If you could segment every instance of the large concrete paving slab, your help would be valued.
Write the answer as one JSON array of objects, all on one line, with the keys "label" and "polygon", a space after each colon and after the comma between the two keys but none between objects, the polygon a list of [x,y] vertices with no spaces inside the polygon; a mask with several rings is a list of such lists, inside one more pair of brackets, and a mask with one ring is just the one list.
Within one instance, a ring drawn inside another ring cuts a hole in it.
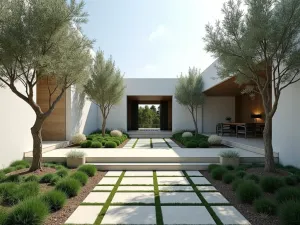
[{"label": "large concrete paving slab", "polygon": [[197,195],[193,192],[160,192],[160,202],[163,203],[177,203],[181,204],[184,203],[201,203],[201,201]]},{"label": "large concrete paving slab", "polygon": [[125,176],[126,177],[134,177],[138,176],[147,177],[152,177],[153,175],[153,171],[126,171]]},{"label": "large concrete paving slab", "polygon": [[188,180],[184,177],[157,177],[158,185],[171,185],[169,186],[174,185],[189,185],[189,184]]},{"label": "large concrete paving slab", "polygon": [[169,177],[176,176],[180,176],[184,177],[184,173],[181,171],[157,171],[156,173],[158,177],[161,176],[165,176]]},{"label": "large concrete paving slab", "polygon": [[120,176],[121,175],[123,171],[108,171],[105,175],[105,177],[114,176]]},{"label": "large concrete paving slab", "polygon": [[200,191],[216,191],[217,189],[213,186],[197,186],[197,189]]},{"label": "large concrete paving slab", "polygon": [[188,175],[189,176],[204,176],[198,171],[186,171],[186,172]]},{"label": "large concrete paving slab", "polygon": [[95,221],[103,206],[98,206],[79,206],[72,214],[67,220],[65,223],[68,224],[94,224]]},{"label": "large concrete paving slab", "polygon": [[160,192],[161,191],[193,191],[193,188],[190,186],[158,186]]},{"label": "large concrete paving slab", "polygon": [[111,203],[154,203],[154,192],[116,192],[114,196]]},{"label": "large concrete paving slab", "polygon": [[225,204],[229,203],[227,199],[222,195],[218,192],[204,192],[206,193],[202,193],[202,195],[209,204],[217,204],[215,203],[221,204]]},{"label": "large concrete paving slab", "polygon": [[105,177],[97,184],[100,185],[115,185],[119,178],[117,177]]},{"label": "large concrete paving slab", "polygon": [[90,194],[85,198],[83,202],[86,203],[105,203],[110,194],[110,192],[90,192]]},{"label": "large concrete paving slab", "polygon": [[95,191],[112,191],[114,187],[115,186],[94,186],[96,187],[92,190]]},{"label": "large concrete paving slab", "polygon": [[121,182],[121,185],[153,185],[153,178],[151,177],[124,177]]},{"label": "large concrete paving slab", "polygon": [[154,186],[119,186],[117,191],[154,191]]},{"label": "large concrete paving slab", "polygon": [[232,206],[212,206],[212,208],[221,221],[224,225],[251,225],[249,221],[234,207]]},{"label": "large concrete paving slab", "polygon": [[204,177],[190,177],[190,178],[193,182],[194,184],[199,185],[208,185],[211,183]]}]

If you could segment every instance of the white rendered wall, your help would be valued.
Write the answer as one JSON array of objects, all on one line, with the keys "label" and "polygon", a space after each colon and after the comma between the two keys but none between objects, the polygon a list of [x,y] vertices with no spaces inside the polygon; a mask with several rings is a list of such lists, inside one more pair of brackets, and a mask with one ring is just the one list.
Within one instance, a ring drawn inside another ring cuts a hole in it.
[{"label": "white rendered wall", "polygon": [[79,133],[88,134],[98,129],[99,128],[98,107],[93,103],[87,99],[80,89],[75,89],[77,87],[73,86],[67,90],[66,95],[67,95],[66,102],[66,111],[67,117],[66,115],[67,120],[66,124],[66,133],[67,141],[71,139],[72,135]]},{"label": "white rendered wall", "polygon": [[217,68],[216,66],[218,65],[218,60],[215,60],[212,64],[201,73],[203,79],[204,85],[203,91],[205,91],[224,81],[220,77],[219,79]]},{"label": "white rendered wall", "polygon": [[280,98],[277,111],[274,116],[273,121],[273,147],[275,152],[279,152],[280,162],[286,165],[293,165],[300,168],[300,134],[299,130],[300,124],[300,106],[299,102],[300,96],[300,81],[290,86],[283,90]]},{"label": "white rendered wall", "polygon": [[[34,112],[30,106],[14,94],[10,89],[6,87],[7,88],[0,88],[0,140],[1,144],[0,155],[0,168],[8,166],[11,162],[15,160],[19,160],[23,158],[23,153],[28,151],[32,151],[32,140],[30,128],[33,126],[35,120],[35,116]],[[17,83],[16,86],[19,90],[23,90],[23,85]]]},{"label": "white rendered wall", "polygon": [[[173,96],[175,91],[175,89],[177,82],[177,78],[162,78],[150,79],[144,78],[140,79],[136,78],[125,78],[124,81],[126,86],[125,93],[121,102],[117,105],[112,108],[107,120],[107,128],[112,129],[119,129],[127,131],[127,96]],[[181,106],[177,103],[175,98],[173,97],[172,104],[173,109],[172,110],[173,113],[172,118],[172,129],[173,131],[185,129],[194,129],[193,121],[190,114],[187,109]],[[200,132],[202,125],[201,122],[201,109],[199,109],[198,120],[198,126]],[[98,114],[100,119],[100,127],[102,122],[100,110],[98,110]]]},{"label": "white rendered wall", "polygon": [[203,132],[206,133],[215,133],[216,129],[216,125],[217,123],[226,122],[225,117],[229,116],[234,119],[235,117],[235,97],[218,97],[208,96],[210,97],[206,97],[206,99],[205,103],[203,107]]}]

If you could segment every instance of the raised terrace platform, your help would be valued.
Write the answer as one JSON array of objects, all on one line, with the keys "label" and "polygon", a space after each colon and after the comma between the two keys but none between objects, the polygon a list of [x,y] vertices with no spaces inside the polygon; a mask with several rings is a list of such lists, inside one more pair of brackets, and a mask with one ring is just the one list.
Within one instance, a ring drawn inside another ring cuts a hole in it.
[{"label": "raised terrace platform", "polygon": [[[100,170],[197,170],[206,169],[209,164],[215,163],[219,163],[219,153],[228,149],[238,151],[240,154],[240,159],[242,164],[257,163],[264,163],[264,155],[237,148],[227,148],[189,149],[182,148],[178,149],[141,149],[137,148],[131,149],[98,149],[66,148],[61,149],[56,149],[43,154],[43,162],[66,162],[66,154],[70,151],[75,149],[86,152],[86,162],[95,165]],[[26,160],[32,160],[32,153],[27,153],[25,157]],[[274,158],[278,161],[278,157]]]}]

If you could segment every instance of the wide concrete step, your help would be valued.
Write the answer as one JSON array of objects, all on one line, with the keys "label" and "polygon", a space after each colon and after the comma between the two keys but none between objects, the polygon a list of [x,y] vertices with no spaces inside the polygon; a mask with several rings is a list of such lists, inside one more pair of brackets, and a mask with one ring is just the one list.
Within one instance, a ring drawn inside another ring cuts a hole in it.
[{"label": "wide concrete step", "polygon": [[132,138],[171,138],[172,136],[172,134],[168,135],[169,134],[132,134],[130,135],[129,133],[131,139]]},{"label": "wide concrete step", "polygon": [[95,165],[98,170],[205,170],[209,167],[207,166],[211,163],[89,163],[87,164]]}]

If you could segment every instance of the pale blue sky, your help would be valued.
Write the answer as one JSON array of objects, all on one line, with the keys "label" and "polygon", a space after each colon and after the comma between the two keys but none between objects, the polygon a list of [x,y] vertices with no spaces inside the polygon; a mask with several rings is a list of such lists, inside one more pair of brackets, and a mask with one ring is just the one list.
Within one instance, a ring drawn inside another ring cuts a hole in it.
[{"label": "pale blue sky", "polygon": [[168,78],[173,77],[177,77],[182,72],[186,73],[189,66],[195,66],[201,69],[201,71],[205,70],[214,60],[209,53],[205,53],[203,39],[205,32],[205,26],[208,22],[213,23],[217,19],[221,19],[221,8],[224,0],[118,0],[86,0],[86,5],[85,9],[89,14],[89,22],[83,26],[83,32],[89,37],[96,40],[94,50],[101,48],[107,57],[111,55],[122,72],[125,73],[125,77],[164,77]]}]

